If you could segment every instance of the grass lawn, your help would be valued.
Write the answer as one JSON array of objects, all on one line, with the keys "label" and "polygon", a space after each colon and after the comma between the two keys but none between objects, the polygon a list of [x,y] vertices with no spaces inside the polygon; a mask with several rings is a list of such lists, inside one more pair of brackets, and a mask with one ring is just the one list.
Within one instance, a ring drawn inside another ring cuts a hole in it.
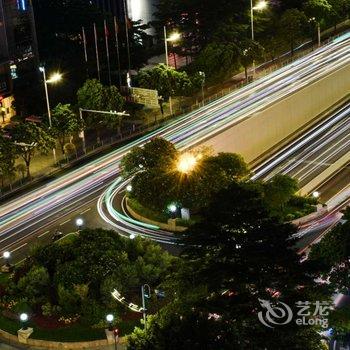
[{"label": "grass lawn", "polygon": [[167,222],[170,217],[164,213],[160,213],[146,207],[142,205],[136,200],[132,198],[128,198],[128,204],[134,211],[142,216],[151,220],[163,223],[167,223]]},{"label": "grass lawn", "polygon": [[[105,333],[104,329],[94,329],[90,327],[79,324],[75,324],[60,328],[54,329],[44,329],[37,326],[31,322],[27,322],[29,327],[33,327],[34,331],[31,338],[36,339],[63,342],[74,342],[87,341],[100,340],[105,338]],[[16,336],[18,330],[21,326],[19,321],[8,318],[0,314],[0,329],[1,329]],[[133,331],[134,327],[140,325],[139,320],[130,320],[132,321],[123,322],[117,325],[119,329],[121,336],[129,334]]]},{"label": "grass lawn", "polygon": [[[143,216],[144,217],[157,222],[163,223],[167,223],[170,216],[165,213],[160,213],[146,207],[142,205],[136,200],[132,198],[128,198],[128,204],[130,207],[132,209],[137,213]],[[180,218],[177,218],[176,221],[177,226],[189,227],[190,226],[199,221],[200,221],[200,217],[198,216],[192,216],[190,220],[184,220]]]}]

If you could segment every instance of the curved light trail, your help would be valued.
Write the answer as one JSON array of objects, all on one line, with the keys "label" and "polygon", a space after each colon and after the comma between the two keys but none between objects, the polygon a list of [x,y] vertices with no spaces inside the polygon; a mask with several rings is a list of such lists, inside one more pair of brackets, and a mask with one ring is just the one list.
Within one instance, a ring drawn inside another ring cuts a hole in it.
[{"label": "curved light trail", "polygon": [[350,38],[345,35],[333,42],[255,82],[220,99],[215,101],[196,111],[180,117],[164,126],[81,167],[45,185],[1,206],[0,211],[0,244],[8,246],[15,243],[19,239],[30,235],[33,230],[52,221],[67,210],[88,199],[98,199],[104,190],[119,176],[119,163],[121,159],[132,147],[141,145],[156,136],[161,136],[175,143],[180,150],[190,148],[204,140],[228,128],[258,111],[264,109],[277,101],[314,82],[328,74],[350,63]]}]

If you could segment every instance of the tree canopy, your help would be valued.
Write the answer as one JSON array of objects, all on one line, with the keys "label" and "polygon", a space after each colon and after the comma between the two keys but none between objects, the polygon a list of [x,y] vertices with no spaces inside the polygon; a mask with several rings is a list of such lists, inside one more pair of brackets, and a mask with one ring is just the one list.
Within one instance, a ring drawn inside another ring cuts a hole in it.
[{"label": "tree canopy", "polygon": [[253,183],[233,182],[226,189],[219,192],[208,207],[202,213],[202,221],[192,226],[183,236],[187,247],[182,255],[183,261],[177,270],[164,285],[170,303],[150,320],[148,329],[144,331],[137,329],[130,338],[129,349],[163,349],[168,338],[175,339],[166,349],[185,348],[189,346],[195,349],[267,349],[271,350],[294,349],[322,349],[317,328],[310,326],[301,327],[292,322],[277,329],[267,328],[259,322],[257,314],[261,307],[258,299],[280,301],[288,304],[292,309],[296,308],[295,303],[300,300],[322,300],[322,295],[327,301],[327,293],[315,282],[316,270],[306,261],[302,262],[296,252],[291,236],[296,232],[296,228],[271,216],[265,207],[263,195]]}]

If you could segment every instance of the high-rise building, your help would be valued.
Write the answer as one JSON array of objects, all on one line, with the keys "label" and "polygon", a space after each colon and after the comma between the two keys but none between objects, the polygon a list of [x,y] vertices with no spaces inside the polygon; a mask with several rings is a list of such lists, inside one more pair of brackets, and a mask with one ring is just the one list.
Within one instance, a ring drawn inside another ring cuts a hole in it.
[{"label": "high-rise building", "polygon": [[12,92],[12,81],[36,69],[38,60],[37,45],[34,17],[31,0],[0,0],[0,115],[5,114],[6,117],[11,114]]},{"label": "high-rise building", "polygon": [[156,10],[156,5],[158,2],[158,0],[93,0],[103,11],[110,12],[119,18],[123,22],[125,13],[124,10],[126,7],[127,15],[131,20],[135,21],[142,20],[146,24],[154,19],[153,15]]}]

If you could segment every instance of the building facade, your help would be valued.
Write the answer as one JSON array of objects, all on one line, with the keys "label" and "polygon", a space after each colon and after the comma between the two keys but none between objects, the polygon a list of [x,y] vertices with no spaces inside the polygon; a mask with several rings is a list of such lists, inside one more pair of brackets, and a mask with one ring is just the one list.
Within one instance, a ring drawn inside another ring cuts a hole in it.
[{"label": "building facade", "polygon": [[11,105],[13,100],[12,91],[13,81],[22,76],[37,69],[38,61],[38,56],[36,34],[33,10],[31,0],[0,0],[0,113],[2,117],[8,117],[12,115]]},{"label": "building facade", "polygon": [[154,19],[153,15],[156,10],[156,5],[158,2],[158,0],[93,0],[103,11],[110,12],[119,18],[123,22],[125,13],[123,8],[126,8],[127,16],[133,21],[143,20],[141,21],[146,24]]}]

